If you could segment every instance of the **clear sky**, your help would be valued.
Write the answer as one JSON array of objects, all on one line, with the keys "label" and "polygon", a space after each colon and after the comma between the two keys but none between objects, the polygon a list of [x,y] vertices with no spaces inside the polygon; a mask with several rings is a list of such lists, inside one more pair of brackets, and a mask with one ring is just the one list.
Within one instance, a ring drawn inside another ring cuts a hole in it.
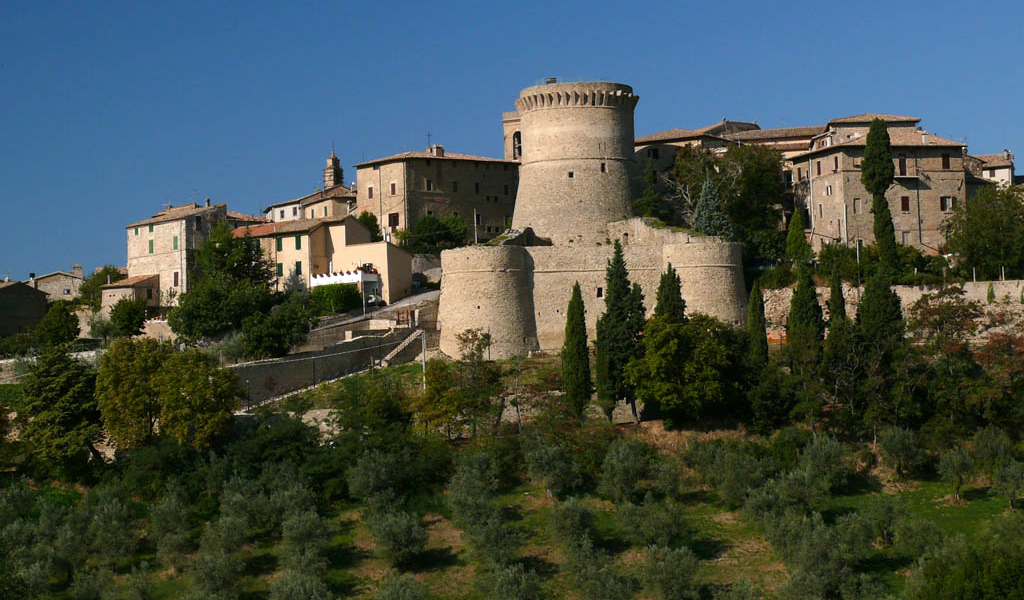
[{"label": "clear sky", "polygon": [[267,204],[309,193],[321,184],[324,161],[333,143],[351,182],[356,162],[427,146],[426,134],[452,152],[502,156],[501,111],[511,110],[519,90],[549,77],[611,80],[631,84],[640,98],[636,113],[637,136],[675,127],[696,128],[725,118],[756,121],[763,127],[822,124],[835,117],[874,111],[915,115],[931,133],[967,142],[971,153],[1024,152],[1024,125],[1020,119],[1024,8],[1021,3],[885,2],[475,2],[106,2],[5,2],[0,9],[0,204],[4,224],[0,240],[0,275],[21,279],[82,263],[88,272],[104,263],[125,264],[125,224],[149,217],[167,203],[179,204],[211,198],[235,211],[255,213]]}]

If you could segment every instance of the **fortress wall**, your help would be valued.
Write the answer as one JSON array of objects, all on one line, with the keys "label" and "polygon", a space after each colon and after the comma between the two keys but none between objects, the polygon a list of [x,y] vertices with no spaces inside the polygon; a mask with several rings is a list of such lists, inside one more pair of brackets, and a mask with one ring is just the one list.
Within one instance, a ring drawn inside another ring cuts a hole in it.
[{"label": "fortress wall", "polygon": [[689,232],[667,227],[653,227],[647,223],[655,221],[654,219],[635,217],[630,219],[607,223],[608,237],[612,240],[618,239],[625,246],[629,244],[656,245],[687,243],[694,239],[698,239],[703,236],[695,236]]},{"label": "fortress wall", "polygon": [[746,319],[746,295],[743,277],[741,247],[740,243],[723,243],[718,237],[695,237],[687,244],[673,244],[664,246],[664,269],[670,263],[679,273],[682,283],[682,295],[687,304],[687,312],[701,312],[715,317],[729,324],[744,326]]},{"label": "fortress wall", "polygon": [[468,329],[479,328],[490,332],[492,339],[491,357],[496,358],[520,354],[536,348],[536,327],[533,320],[532,260],[526,249],[516,246],[473,246],[441,252],[443,283],[439,303],[438,325],[441,330],[440,350],[450,356],[457,357],[460,353],[456,335]]}]

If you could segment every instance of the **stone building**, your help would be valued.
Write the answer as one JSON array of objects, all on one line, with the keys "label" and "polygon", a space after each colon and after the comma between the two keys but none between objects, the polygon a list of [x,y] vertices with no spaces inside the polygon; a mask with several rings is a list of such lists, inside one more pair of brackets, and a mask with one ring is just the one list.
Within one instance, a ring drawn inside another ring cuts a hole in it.
[{"label": "stone building", "polygon": [[745,319],[745,295],[739,245],[711,237],[693,237],[684,232],[650,226],[645,219],[630,218],[631,181],[639,169],[634,148],[633,112],[638,99],[629,86],[610,82],[558,83],[551,82],[523,90],[516,103],[516,113],[503,113],[507,151],[522,161],[519,190],[512,222],[516,230],[489,245],[442,251],[442,283],[439,312],[442,352],[458,355],[458,334],[469,328],[485,329],[492,337],[491,356],[497,358],[523,354],[536,349],[557,350],[564,339],[565,311],[574,282],[582,284],[588,332],[593,340],[596,322],[604,308],[605,267],[613,252],[612,240],[621,241],[630,278],[643,286],[648,312],[653,311],[655,293],[661,274],[670,263],[681,273],[683,295],[690,310],[704,312],[739,326]]},{"label": "stone building", "polygon": [[723,118],[721,122],[692,130],[676,128],[639,137],[633,141],[637,160],[641,166],[649,160],[655,172],[662,173],[670,171],[673,166],[676,152],[682,147],[697,146],[705,148],[714,153],[724,152],[731,141],[731,136],[745,132],[759,130],[758,124],[749,122],[731,121]]},{"label": "stone building", "polygon": [[1011,186],[1015,183],[1014,160],[1014,155],[1006,149],[1002,153],[983,155],[976,155],[980,162],[976,175],[982,178],[996,183],[1002,186]]},{"label": "stone building", "polygon": [[148,275],[144,274],[130,277],[100,286],[101,292],[101,314],[108,317],[111,310],[116,303],[122,299],[133,300],[142,299],[146,301],[147,312],[153,314],[157,312],[161,306],[160,285],[161,280],[159,274]]},{"label": "stone building", "polygon": [[358,268],[374,269],[380,275],[381,287],[379,294],[389,304],[412,293],[412,254],[388,242],[371,242],[371,232],[352,215],[343,216],[308,218],[243,227],[233,231],[236,237],[250,236],[258,239],[264,256],[276,267],[275,289],[283,290],[291,279],[296,279],[300,286],[307,289],[311,287],[313,277],[354,271]]},{"label": "stone building", "polygon": [[27,284],[34,288],[46,292],[48,301],[61,300],[72,300],[78,297],[78,290],[83,280],[83,269],[81,264],[74,264],[70,271],[57,271],[39,276],[31,275]]},{"label": "stone building", "polygon": [[351,213],[355,210],[356,193],[351,189],[343,185],[343,170],[333,149],[323,173],[323,188],[307,195],[272,204],[262,211],[267,221],[280,222],[303,219],[343,216]]},{"label": "stone building", "polygon": [[24,283],[16,281],[0,281],[0,338],[20,333],[31,331],[45,316],[48,310],[47,301],[47,294]]},{"label": "stone building", "polygon": [[444,152],[442,145],[433,145],[425,152],[406,152],[357,164],[356,206],[353,214],[368,212],[375,215],[386,239],[399,230],[411,230],[419,219],[429,215],[440,219],[452,214],[458,214],[466,224],[468,240],[485,240],[502,233],[510,224],[516,200],[519,163],[513,161]]},{"label": "stone building", "polygon": [[881,118],[887,123],[895,169],[895,181],[886,194],[893,218],[897,242],[917,248],[927,254],[937,254],[944,241],[941,225],[952,209],[968,200],[968,172],[965,166],[963,144],[936,136],[918,127],[919,118],[871,113],[831,120],[824,131],[813,138],[809,151],[790,157],[798,205],[806,211],[810,242],[816,251],[828,243],[865,245],[874,243],[873,231],[872,198],[861,182],[860,168],[871,120]]}]

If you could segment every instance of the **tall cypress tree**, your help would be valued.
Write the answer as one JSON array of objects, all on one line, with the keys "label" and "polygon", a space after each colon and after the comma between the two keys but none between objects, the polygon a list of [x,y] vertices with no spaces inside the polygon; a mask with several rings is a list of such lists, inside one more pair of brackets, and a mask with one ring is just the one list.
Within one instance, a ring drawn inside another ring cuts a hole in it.
[{"label": "tall cypress tree", "polygon": [[623,399],[632,403],[634,398],[632,388],[625,376],[625,368],[629,361],[641,353],[640,340],[644,324],[643,296],[639,285],[630,285],[621,245],[616,239],[612,259],[608,261],[606,272],[605,312],[597,321],[596,357],[597,393],[606,414],[610,416],[616,402]]},{"label": "tall cypress tree", "polygon": [[592,387],[585,317],[585,310],[579,283],[575,282],[567,310],[567,318],[565,332],[565,338],[561,352],[563,386],[566,398],[576,418],[581,421],[591,397]]},{"label": "tall cypress tree", "polygon": [[682,323],[686,321],[685,309],[686,305],[681,293],[681,279],[670,263],[660,279],[656,297],[656,304],[653,317],[662,318],[671,323]]},{"label": "tall cypress tree", "polygon": [[735,231],[723,206],[722,200],[717,187],[710,177],[705,179],[697,202],[694,208],[693,229],[708,235],[720,236],[727,240],[735,239]]},{"label": "tall cypress tree", "polygon": [[894,179],[895,169],[893,162],[889,136],[885,121],[881,119],[873,119],[867,136],[864,157],[861,167],[861,180],[867,191],[872,194],[873,234],[881,263],[890,278],[898,274],[899,262],[892,216],[885,194]]},{"label": "tall cypress tree", "polygon": [[747,327],[749,346],[749,358],[752,366],[761,366],[767,364],[768,358],[768,344],[766,332],[766,321],[764,309],[764,298],[759,283],[755,282],[750,294],[748,306]]},{"label": "tall cypress tree", "polygon": [[834,265],[830,285],[830,297],[828,303],[830,319],[829,321],[830,327],[836,319],[843,320],[847,319],[845,300],[842,289],[842,281],[838,262]]},{"label": "tall cypress tree", "polygon": [[863,343],[888,350],[897,340],[902,340],[905,328],[899,296],[890,288],[889,279],[882,272],[876,272],[867,282],[864,293],[858,308],[855,322],[858,336]]},{"label": "tall cypress tree", "polygon": [[801,263],[798,269],[798,282],[793,294],[786,326],[787,338],[787,350],[795,368],[805,371],[816,368],[824,329],[822,311],[817,299],[816,289],[809,268]]},{"label": "tall cypress tree", "polygon": [[804,230],[804,225],[801,210],[797,209],[794,213],[789,225],[786,241],[786,257],[794,261],[806,261],[813,257],[813,250],[811,246],[807,241]]},{"label": "tall cypress tree", "polygon": [[833,269],[830,294],[828,304],[830,313],[828,335],[824,342],[822,354],[821,375],[837,403],[853,405],[852,399],[856,393],[856,385],[861,365],[858,359],[853,326],[846,312],[845,299],[842,293],[842,284],[838,264]]}]

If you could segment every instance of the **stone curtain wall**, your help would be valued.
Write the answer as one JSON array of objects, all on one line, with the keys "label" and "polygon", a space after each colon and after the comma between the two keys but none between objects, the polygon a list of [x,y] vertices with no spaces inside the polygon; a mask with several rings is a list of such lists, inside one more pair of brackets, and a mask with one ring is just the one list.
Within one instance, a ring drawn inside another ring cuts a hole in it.
[{"label": "stone curtain wall", "polygon": [[371,361],[385,356],[411,333],[411,329],[402,328],[383,335],[361,337],[321,351],[294,354],[282,359],[253,362],[235,365],[228,367],[238,376],[240,384],[247,390],[250,403],[255,403],[293,391],[314,385],[319,382],[339,377],[368,367]]}]

